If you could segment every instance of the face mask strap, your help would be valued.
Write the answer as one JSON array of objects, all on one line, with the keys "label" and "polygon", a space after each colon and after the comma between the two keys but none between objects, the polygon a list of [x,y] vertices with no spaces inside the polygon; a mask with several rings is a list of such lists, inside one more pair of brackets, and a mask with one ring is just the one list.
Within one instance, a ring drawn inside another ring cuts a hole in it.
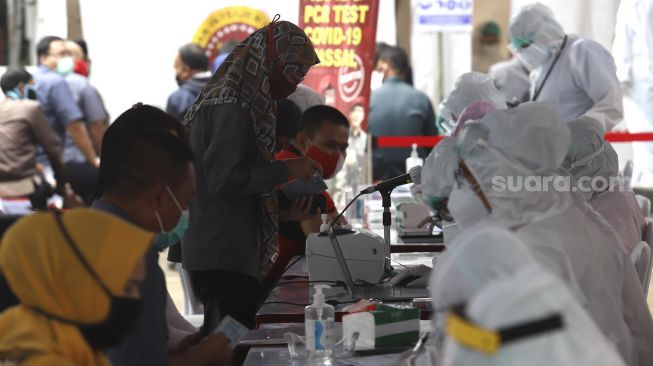
[{"label": "face mask strap", "polygon": [[165,187],[167,191],[170,195],[176,205],[180,211],[181,212],[183,212],[184,211],[182,207],[176,198],[174,194],[168,185],[166,183]]},{"label": "face mask strap", "polygon": [[[85,269],[100,287],[107,295],[111,299],[113,296],[108,288],[93,269],[74,242],[68,230],[66,229],[62,219],[62,213],[54,209],[53,214],[60,230],[69,246]],[[52,314],[41,309],[36,306],[25,305],[37,313],[49,318],[68,324],[76,326],[82,326],[86,325],[79,322],[64,318],[54,314]]]},{"label": "face mask strap", "polygon": [[65,227],[63,221],[61,212],[57,210],[54,210],[54,215],[61,232],[66,240],[69,246],[81,263],[86,270],[108,296],[111,297],[113,296],[109,289],[100,278],[98,274],[94,270],[88,261],[86,260],[76,244],[74,242],[69,232]]},{"label": "face mask strap", "polygon": [[267,33],[267,54],[268,62],[270,63],[271,67],[270,71],[270,75],[274,75],[275,69],[277,67],[277,63],[279,63],[278,56],[276,48],[276,44],[274,40],[274,30],[273,32],[274,23],[280,19],[280,15],[277,13],[268,26]]},{"label": "face mask strap", "polygon": [[605,148],[605,143],[603,143],[596,151],[576,161],[569,164],[569,168],[570,172],[572,172],[577,168],[581,166],[585,165],[598,156],[604,152]]}]

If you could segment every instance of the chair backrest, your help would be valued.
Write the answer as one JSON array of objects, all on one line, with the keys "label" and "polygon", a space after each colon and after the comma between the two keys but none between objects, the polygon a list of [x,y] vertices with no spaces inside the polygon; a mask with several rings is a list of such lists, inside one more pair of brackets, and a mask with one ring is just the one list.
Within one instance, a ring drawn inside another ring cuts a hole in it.
[{"label": "chair backrest", "polygon": [[631,254],[631,259],[634,265],[644,292],[645,297],[647,294],[650,280],[651,272],[651,248],[648,243],[643,241],[638,243],[634,249]]},{"label": "chair backrest", "polygon": [[637,202],[641,209],[644,217],[649,217],[651,212],[651,201],[647,198],[644,196],[637,194],[636,197]]},{"label": "chair backrest", "polygon": [[630,183],[632,179],[633,172],[634,166],[633,160],[632,159],[627,161],[625,165],[623,170],[622,175],[625,179],[627,185],[626,189],[630,189],[631,188],[631,184]]}]

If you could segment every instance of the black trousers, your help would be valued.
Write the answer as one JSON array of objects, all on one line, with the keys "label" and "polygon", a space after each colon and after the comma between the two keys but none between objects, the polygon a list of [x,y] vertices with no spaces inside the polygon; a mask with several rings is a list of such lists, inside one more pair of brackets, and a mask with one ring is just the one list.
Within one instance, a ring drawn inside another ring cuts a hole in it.
[{"label": "black trousers", "polygon": [[257,278],[236,272],[220,270],[207,270],[205,271],[191,271],[191,280],[195,290],[204,306],[204,323],[202,331],[209,335],[218,325],[223,316],[229,315],[252,330],[256,324],[255,318],[262,299],[262,287]]}]

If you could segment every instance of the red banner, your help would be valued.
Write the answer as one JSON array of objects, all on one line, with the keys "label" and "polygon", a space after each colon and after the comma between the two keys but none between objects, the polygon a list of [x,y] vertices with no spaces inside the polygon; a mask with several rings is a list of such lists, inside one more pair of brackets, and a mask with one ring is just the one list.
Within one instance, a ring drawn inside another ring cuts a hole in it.
[{"label": "red banner", "polygon": [[367,130],[367,114],[370,96],[370,79],[374,64],[376,32],[378,13],[378,0],[300,0],[300,15],[299,24],[311,40],[322,63],[312,68],[304,81],[305,85],[314,89],[325,97],[325,103],[337,108],[347,116],[352,124],[362,124],[362,129]]}]

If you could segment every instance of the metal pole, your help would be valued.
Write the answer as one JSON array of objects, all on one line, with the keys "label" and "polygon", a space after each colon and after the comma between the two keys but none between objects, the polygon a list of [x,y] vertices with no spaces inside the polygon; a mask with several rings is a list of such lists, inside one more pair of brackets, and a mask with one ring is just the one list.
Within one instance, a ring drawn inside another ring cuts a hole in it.
[{"label": "metal pole", "polygon": [[390,211],[391,201],[390,195],[391,191],[387,191],[383,192],[380,192],[382,196],[383,214],[384,238],[385,263],[384,264],[385,271],[389,272],[393,270],[390,259],[391,253],[391,245],[390,241],[391,231],[391,215]]},{"label": "metal pole", "polygon": [[8,41],[9,44],[8,61],[8,66],[13,67],[21,66],[22,45],[23,35],[23,0],[7,0],[7,7]]}]

